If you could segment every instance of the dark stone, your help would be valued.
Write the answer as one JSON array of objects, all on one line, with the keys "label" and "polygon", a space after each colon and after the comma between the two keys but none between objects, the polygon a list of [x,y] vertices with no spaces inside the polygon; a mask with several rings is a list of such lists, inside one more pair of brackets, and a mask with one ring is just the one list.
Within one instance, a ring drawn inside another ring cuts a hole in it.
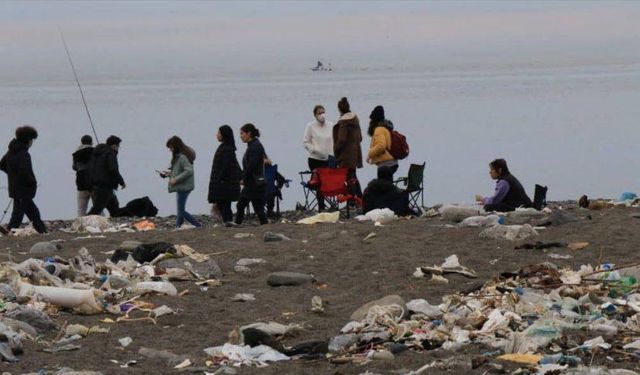
[{"label": "dark stone", "polygon": [[291,356],[303,354],[308,355],[320,354],[324,354],[328,353],[328,341],[316,340],[312,340],[299,343],[294,345],[289,349],[282,352],[286,355]]},{"label": "dark stone", "polygon": [[557,226],[572,222],[576,222],[580,220],[578,218],[575,214],[562,210],[556,210],[551,213],[548,218],[541,220],[537,222],[537,226]]},{"label": "dark stone", "polygon": [[305,274],[292,272],[276,272],[268,275],[267,280],[267,284],[272,287],[285,286],[296,286],[306,284],[314,281],[313,276]]},{"label": "dark stone", "polygon": [[116,263],[121,260],[126,261],[126,260],[130,254],[136,262],[143,263],[150,262],[156,258],[159,255],[167,253],[176,254],[176,250],[173,245],[165,242],[157,242],[159,243],[142,244],[130,252],[122,249],[117,249],[111,258],[112,263]]},{"label": "dark stone", "polygon": [[393,354],[397,354],[405,351],[409,349],[408,348],[407,346],[403,344],[394,342],[389,342],[382,345]]},{"label": "dark stone", "polygon": [[279,233],[269,232],[265,232],[264,235],[264,242],[276,242],[285,240],[287,241],[291,239],[284,235]]},{"label": "dark stone", "polygon": [[244,340],[244,344],[253,347],[261,345],[265,345],[270,347],[278,351],[282,352],[283,348],[282,346],[275,337],[267,333],[257,329],[253,328],[245,328],[242,332]]}]

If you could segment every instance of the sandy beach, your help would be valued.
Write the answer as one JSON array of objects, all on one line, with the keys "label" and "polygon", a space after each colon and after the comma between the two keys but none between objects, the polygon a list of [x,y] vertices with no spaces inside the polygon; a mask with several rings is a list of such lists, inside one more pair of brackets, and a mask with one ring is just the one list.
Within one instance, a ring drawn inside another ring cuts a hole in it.
[{"label": "sandy beach", "polygon": [[[69,259],[85,246],[99,263],[107,258],[104,253],[113,250],[126,240],[149,242],[164,241],[175,244],[186,244],[201,253],[210,254],[223,270],[222,285],[203,291],[192,282],[174,282],[179,292],[189,291],[180,297],[146,296],[141,298],[157,306],[165,304],[180,313],[158,318],[157,325],[147,321],[106,324],[99,322],[109,314],[83,316],[62,311],[53,318],[59,323],[108,326],[110,333],[90,335],[81,341],[79,350],[52,354],[42,352],[43,346],[31,341],[25,341],[25,352],[15,364],[2,363],[2,370],[13,374],[38,371],[43,368],[67,366],[77,370],[96,370],[107,374],[126,373],[139,374],[180,372],[162,363],[138,355],[139,347],[164,349],[176,354],[188,356],[195,368],[204,366],[207,359],[204,348],[224,344],[234,327],[257,322],[297,323],[305,327],[301,333],[284,339],[283,344],[290,345],[308,340],[327,340],[338,334],[354,310],[367,302],[392,294],[400,295],[405,301],[421,297],[437,305],[444,295],[459,292],[506,271],[514,271],[528,265],[545,262],[576,269],[581,265],[603,263],[628,264],[640,261],[638,252],[640,220],[629,215],[640,212],[636,207],[601,211],[571,210],[580,220],[540,231],[540,235],[525,241],[492,240],[479,237],[480,228],[450,228],[438,217],[396,221],[377,228],[370,222],[346,221],[342,223],[307,226],[281,223],[258,227],[228,228],[208,226],[199,230],[172,231],[160,230],[147,232],[106,234],[104,238],[75,239],[78,235],[56,231],[45,237],[0,238],[0,261],[28,259],[30,246],[41,240],[62,240],[59,256]],[[350,363],[339,365],[323,359],[274,363],[265,368],[240,367],[235,370],[240,374],[361,374],[367,372],[385,374],[408,373],[438,358],[470,358],[488,350],[478,345],[468,345],[455,352],[443,350],[421,351],[408,350],[396,355],[394,361],[373,361],[365,365]],[[473,280],[459,275],[448,275],[449,284],[429,284],[426,279],[411,278],[416,267],[440,264],[451,254],[457,254],[461,264],[475,270],[479,277]],[[288,287],[269,287],[266,282],[267,274],[278,271],[293,271],[314,275],[317,283]],[[516,245],[533,241],[590,242],[586,249],[515,250]],[[595,355],[592,363],[618,368],[639,369],[636,360],[610,362],[605,355]],[[249,273],[234,272],[235,262],[241,258],[263,258],[267,263],[252,266]],[[311,298],[317,295],[325,301],[326,313],[318,314],[311,312]],[[264,242],[262,237],[267,230],[289,236],[290,241]],[[257,300],[248,302],[231,302],[236,293],[253,293]],[[120,346],[118,339],[128,336],[134,340],[126,349]],[[571,255],[571,259],[551,259],[551,254]],[[137,365],[124,369],[119,365],[136,359]],[[479,367],[470,373],[484,374],[488,367]],[[456,369],[440,369],[428,373],[450,373]],[[362,240],[373,231],[377,235],[366,243]],[[502,363],[507,370],[520,367],[509,363]],[[236,238],[238,233],[251,234],[245,238]]]}]

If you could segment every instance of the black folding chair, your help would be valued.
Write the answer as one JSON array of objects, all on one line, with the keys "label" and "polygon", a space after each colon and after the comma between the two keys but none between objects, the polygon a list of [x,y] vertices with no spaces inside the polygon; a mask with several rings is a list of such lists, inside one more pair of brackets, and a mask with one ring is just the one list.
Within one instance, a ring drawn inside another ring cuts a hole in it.
[{"label": "black folding chair", "polygon": [[402,182],[406,187],[404,191],[408,194],[410,207],[413,211],[422,212],[422,208],[424,207],[424,174],[426,162],[420,165],[416,164],[410,165],[407,177],[400,178],[394,182],[396,185]]}]

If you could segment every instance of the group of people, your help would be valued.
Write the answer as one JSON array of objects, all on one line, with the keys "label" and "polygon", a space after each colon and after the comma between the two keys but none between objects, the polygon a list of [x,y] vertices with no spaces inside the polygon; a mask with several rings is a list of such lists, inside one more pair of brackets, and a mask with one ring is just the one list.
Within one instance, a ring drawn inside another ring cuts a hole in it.
[{"label": "group of people", "polygon": [[[220,126],[217,133],[219,145],[213,157],[208,192],[208,202],[212,204],[212,212],[219,214],[226,226],[236,226],[243,222],[247,208],[251,203],[261,225],[268,223],[265,207],[267,184],[265,177],[265,166],[271,163],[260,140],[260,132],[251,122],[240,127],[239,138],[247,147],[240,164],[236,156],[236,146],[232,128],[228,125]],[[342,97],[337,105],[340,116],[335,125],[326,119],[324,106],[316,105],[313,109],[314,120],[307,124],[303,138],[303,144],[308,153],[308,166],[311,171],[323,167],[339,167],[348,169],[348,185],[353,196],[363,197],[356,170],[363,167],[362,143],[363,139],[358,116],[352,112],[347,97]],[[113,134],[105,142],[94,147],[92,136],[86,135],[81,138],[81,144],[73,154],[73,168],[76,174],[78,216],[99,215],[106,209],[111,216],[117,216],[120,208],[115,190],[127,187],[118,167],[118,153],[122,140]],[[34,175],[29,150],[39,133],[31,126],[23,126],[16,129],[15,136],[0,163],[0,169],[8,175],[9,196],[13,201],[13,211],[7,228],[0,226],[3,233],[20,226],[25,214],[33,224],[34,229],[40,233],[46,233],[47,229],[34,202],[37,189],[37,181]],[[370,114],[367,133],[371,138],[366,160],[370,164],[377,166],[377,178],[370,183],[364,193],[365,211],[375,208],[388,207],[399,213],[408,212],[408,203],[393,183],[393,176],[398,168],[398,160],[392,155],[393,123],[386,119],[383,106],[376,106]],[[165,144],[171,154],[170,168],[159,173],[162,178],[168,178],[168,191],[176,194],[177,212],[176,227],[181,227],[185,220],[197,228],[202,226],[186,209],[187,198],[195,186],[193,165],[197,154],[177,136],[173,136]],[[497,159],[490,163],[490,176],[497,181],[495,193],[490,197],[476,196],[476,200],[488,211],[510,211],[522,206],[531,207],[532,203],[521,184],[510,172],[504,159]],[[318,193],[318,210],[326,209],[324,200]],[[232,211],[232,202],[237,202],[235,220]],[[88,212],[89,201],[94,202]]]}]

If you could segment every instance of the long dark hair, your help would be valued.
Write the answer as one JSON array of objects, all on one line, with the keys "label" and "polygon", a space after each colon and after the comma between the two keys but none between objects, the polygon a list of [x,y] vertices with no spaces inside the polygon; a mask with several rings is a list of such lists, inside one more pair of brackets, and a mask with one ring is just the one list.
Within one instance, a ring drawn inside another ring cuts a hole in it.
[{"label": "long dark hair", "polygon": [[247,123],[241,127],[241,131],[250,134],[251,138],[259,138],[260,136],[260,132],[253,124],[249,123]]},{"label": "long dark hair", "polygon": [[171,136],[173,137],[169,138],[165,146],[173,149],[172,154],[171,165],[175,162],[180,153],[186,156],[190,163],[193,163],[195,159],[195,153],[190,147],[186,146],[180,137],[176,136]]},{"label": "long dark hair", "polygon": [[385,116],[384,109],[381,105],[377,105],[372,111],[369,117],[370,119],[369,125],[367,133],[372,137],[375,131],[378,126],[382,126],[386,125],[385,122]]},{"label": "long dark hair", "polygon": [[507,175],[511,173],[510,172],[508,168],[507,163],[505,159],[495,159],[489,164],[490,168],[500,173],[499,176],[502,177]]},{"label": "long dark hair", "polygon": [[225,145],[229,146],[233,148],[233,150],[236,150],[235,141],[233,136],[233,132],[232,128],[228,125],[223,125],[219,127],[219,131],[222,137],[222,139],[221,143]]}]

